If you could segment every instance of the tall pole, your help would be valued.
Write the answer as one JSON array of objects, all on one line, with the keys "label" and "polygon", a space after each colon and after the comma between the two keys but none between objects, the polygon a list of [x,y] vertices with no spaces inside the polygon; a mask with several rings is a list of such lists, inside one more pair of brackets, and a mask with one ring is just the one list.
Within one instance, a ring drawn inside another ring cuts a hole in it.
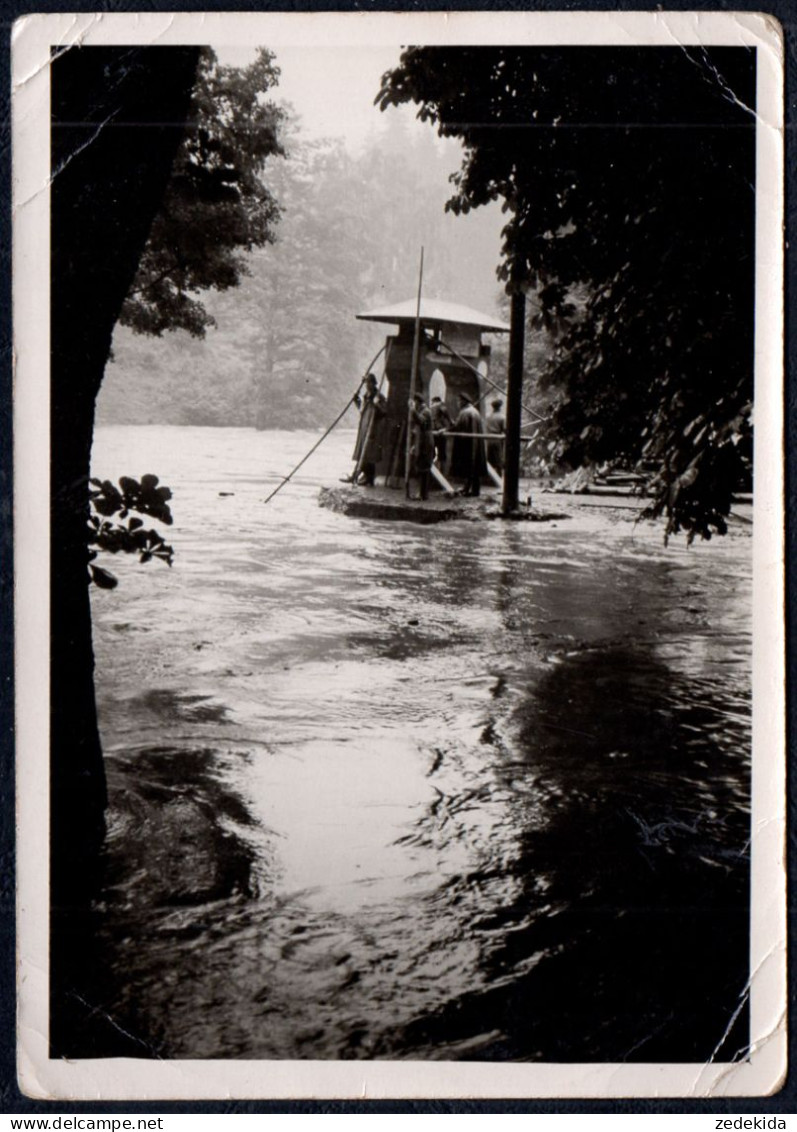
[{"label": "tall pole", "polygon": [[517,510],[519,505],[519,468],[521,448],[520,437],[522,408],[523,375],[526,298],[525,293],[518,285],[511,295],[510,337],[507,382],[507,398],[504,485],[502,510],[505,515]]},{"label": "tall pole", "polygon": [[412,415],[416,385],[420,338],[420,312],[422,288],[424,251],[421,246],[419,276],[411,369],[409,395],[407,413],[405,460],[405,495],[409,498],[410,484],[410,456],[412,425]]}]

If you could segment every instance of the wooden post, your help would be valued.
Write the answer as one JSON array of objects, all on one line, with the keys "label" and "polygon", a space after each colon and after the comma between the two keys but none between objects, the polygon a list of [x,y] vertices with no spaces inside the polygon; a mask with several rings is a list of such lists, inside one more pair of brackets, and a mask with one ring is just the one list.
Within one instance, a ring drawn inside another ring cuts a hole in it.
[{"label": "wooden post", "polygon": [[412,416],[418,364],[420,336],[420,313],[423,271],[424,250],[421,246],[419,277],[411,368],[410,384],[407,413],[405,461],[405,495],[409,499],[410,481],[410,456],[412,425]]},{"label": "wooden post", "polygon": [[521,448],[520,439],[522,404],[526,295],[519,287],[511,296],[510,334],[507,383],[507,398],[504,483],[502,511],[505,515],[517,510],[519,503],[519,468]]}]

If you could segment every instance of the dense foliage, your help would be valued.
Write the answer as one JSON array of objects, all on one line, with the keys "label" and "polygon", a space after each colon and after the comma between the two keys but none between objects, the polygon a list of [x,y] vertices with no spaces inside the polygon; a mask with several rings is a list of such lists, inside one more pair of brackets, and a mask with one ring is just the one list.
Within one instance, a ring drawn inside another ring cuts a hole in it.
[{"label": "dense foliage", "polygon": [[262,96],[277,84],[279,73],[272,53],[262,48],[251,67],[237,68],[220,65],[211,49],[202,50],[184,138],[179,148],[163,203],[156,217],[135,280],[122,309],[120,321],[138,333],[160,335],[167,329],[181,328],[200,338],[213,321],[198,295],[211,289],[222,291],[236,286],[248,269],[244,253],[273,241],[280,210],[277,200],[261,177],[268,157],[283,154],[279,133],[283,112]]},{"label": "dense foliage", "polygon": [[[89,495],[91,509],[88,520],[89,579],[101,588],[115,588],[117,580],[113,574],[96,564],[97,552],[104,551],[114,554],[121,552],[138,554],[141,563],[156,559],[171,566],[174,552],[157,529],[146,529],[138,515],[145,515],[167,525],[172,525],[172,516],[168,501],[172,495],[170,488],[159,484],[158,476],[147,474],[138,481],[131,477],[120,477],[118,488],[109,480],[91,479]],[[111,520],[118,515],[118,521]]]},{"label": "dense foliage", "polygon": [[[617,48],[434,48],[406,49],[397,68],[384,76],[378,102],[382,109],[406,102],[419,103],[419,117],[466,144],[465,156],[447,207],[458,214],[499,198],[508,212],[500,274],[510,288],[533,289],[542,304],[541,320],[569,325],[548,365],[547,381],[555,390],[550,432],[558,460],[572,466],[619,461],[656,468],[654,513],[668,513],[668,533],[684,528],[690,537],[724,531],[731,494],[750,467],[753,384],[753,229],[755,136],[755,57],[749,49]],[[569,319],[573,288],[587,296],[583,318]]]}]

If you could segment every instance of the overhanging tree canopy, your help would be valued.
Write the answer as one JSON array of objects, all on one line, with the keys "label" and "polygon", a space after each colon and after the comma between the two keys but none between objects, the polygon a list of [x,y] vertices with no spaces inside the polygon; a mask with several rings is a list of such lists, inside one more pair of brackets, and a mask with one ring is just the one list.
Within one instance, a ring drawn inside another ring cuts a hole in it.
[{"label": "overhanging tree canopy", "polygon": [[654,513],[668,512],[668,533],[684,528],[690,537],[724,531],[732,492],[750,455],[753,378],[753,252],[755,153],[755,55],[749,48],[432,48],[406,49],[397,68],[385,74],[377,101],[381,108],[412,101],[420,105],[418,117],[435,125],[441,135],[461,137],[467,149],[447,207],[461,213],[495,199],[503,199],[508,215],[499,275],[511,289],[535,288],[546,312],[556,318],[574,286],[587,289],[586,310],[562,339],[548,366],[548,379],[558,389],[551,430],[560,459],[576,465],[616,460],[649,462],[658,469]]},{"label": "overhanging tree canopy", "polygon": [[220,65],[212,49],[202,48],[184,138],[177,154],[164,200],[155,219],[134,282],[122,308],[119,321],[141,334],[161,335],[164,330],[183,329],[200,338],[214,321],[196,296],[202,291],[234,288],[248,271],[245,253],[272,242],[281,208],[262,177],[268,157],[283,154],[280,132],[285,112],[262,97],[278,83],[279,73],[273,53],[261,47],[252,65],[241,68]]}]

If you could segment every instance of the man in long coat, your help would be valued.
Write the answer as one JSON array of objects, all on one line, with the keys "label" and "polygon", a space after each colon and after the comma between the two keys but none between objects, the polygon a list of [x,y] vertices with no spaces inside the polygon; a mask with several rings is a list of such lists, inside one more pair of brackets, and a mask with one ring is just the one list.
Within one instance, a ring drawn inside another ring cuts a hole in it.
[{"label": "man in long coat", "polygon": [[468,396],[460,393],[461,410],[453,426],[454,433],[467,433],[473,436],[455,436],[452,461],[452,473],[464,480],[462,494],[468,496],[476,496],[480,494],[481,479],[487,472],[484,438],[478,434],[483,434],[485,430],[484,422],[481,415]]},{"label": "man in long coat", "polygon": [[434,460],[435,450],[432,415],[421,394],[415,393],[411,414],[412,425],[410,456],[410,474],[419,479],[419,494],[421,500],[426,500],[428,496],[429,477]]},{"label": "man in long coat", "polygon": [[361,409],[361,413],[353,456],[355,468],[350,481],[364,486],[374,486],[375,480],[376,466],[382,458],[383,448],[383,421],[386,413],[387,405],[384,395],[379,391],[377,379],[373,373],[368,373],[366,380],[366,390],[362,399],[355,397],[355,402]]},{"label": "man in long coat", "polygon": [[430,411],[434,436],[434,444],[437,456],[438,467],[445,475],[448,471],[447,460],[447,440],[445,432],[451,429],[453,423],[446,406],[438,395],[431,399]]}]

